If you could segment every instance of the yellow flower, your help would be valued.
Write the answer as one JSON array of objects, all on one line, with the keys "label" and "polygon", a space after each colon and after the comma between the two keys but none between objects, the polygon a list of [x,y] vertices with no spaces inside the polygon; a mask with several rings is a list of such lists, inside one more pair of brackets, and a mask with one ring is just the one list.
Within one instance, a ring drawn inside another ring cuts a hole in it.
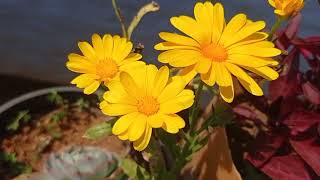
[{"label": "yellow flower", "polygon": [[96,91],[102,82],[106,85],[113,79],[119,79],[120,72],[137,67],[138,66],[144,65],[144,62],[136,60],[141,59],[142,55],[135,53],[131,53],[133,46],[131,42],[128,42],[126,38],[121,38],[118,36],[112,36],[108,34],[104,35],[102,39],[98,34],[92,34],[92,41],[93,47],[87,42],[79,42],[78,45],[84,56],[72,53],[68,56],[69,61],[66,64],[68,69],[74,72],[82,73],[71,81],[72,84],[76,84],[76,86],[80,88],[84,88],[84,94],[90,94]]},{"label": "yellow flower", "polygon": [[149,143],[152,132],[152,128],[159,128],[161,127],[169,133],[176,133],[185,126],[185,121],[179,116],[175,114],[178,112],[188,108],[193,104],[194,95],[193,91],[184,89],[185,87],[185,83],[182,77],[177,76],[169,79],[169,69],[165,65],[158,70],[155,65],[146,65],[145,67],[133,70],[131,73],[123,72],[120,75],[120,81],[113,81],[108,84],[109,91],[104,94],[104,101],[101,102],[100,107],[105,114],[111,116],[121,116],[116,122],[113,127],[112,132],[122,140],[127,140],[132,141],[135,149],[141,151],[145,149]]},{"label": "yellow flower", "polygon": [[296,15],[304,6],[304,0],[268,0],[269,4],[273,7],[275,8],[274,13],[280,16],[281,17],[287,18]]},{"label": "yellow flower", "polygon": [[254,22],[248,19],[245,14],[239,14],[233,17],[226,26],[224,15],[224,7],[219,3],[213,4],[209,2],[195,4],[194,12],[195,18],[186,16],[172,17],[170,20],[172,25],[188,36],[175,34],[175,33],[162,32],[158,35],[165,41],[156,45],[154,49],[161,50],[167,50],[158,56],[159,61],[163,63],[168,63],[174,67],[183,67],[181,74],[188,83],[198,72],[201,76],[202,81],[212,87],[216,82],[219,87],[222,98],[228,102],[233,102],[234,94],[233,82],[231,74],[237,77],[237,78],[245,89],[254,95],[260,96],[264,93],[258,85],[243,69],[257,74],[269,80],[273,80],[278,77],[278,73],[268,66],[278,65],[277,61],[273,60],[271,57],[279,55],[281,51],[275,48],[272,42],[267,41],[268,33],[260,32],[265,26],[265,21],[258,21]]}]

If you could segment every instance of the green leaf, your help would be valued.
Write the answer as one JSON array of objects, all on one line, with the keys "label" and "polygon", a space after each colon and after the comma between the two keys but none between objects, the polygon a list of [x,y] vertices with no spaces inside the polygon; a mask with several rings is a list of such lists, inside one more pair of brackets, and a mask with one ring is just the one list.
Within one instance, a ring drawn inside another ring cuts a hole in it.
[{"label": "green leaf", "polygon": [[115,180],[128,180],[129,179],[127,175],[124,173],[122,173],[116,177]]},{"label": "green leaf", "polygon": [[51,91],[48,95],[47,97],[48,101],[57,105],[63,105],[64,103],[64,98],[63,100],[62,96],[59,95],[57,91]]},{"label": "green leaf", "polygon": [[12,122],[5,128],[8,130],[16,131],[19,127],[20,125],[20,121],[27,122],[31,119],[31,115],[30,117],[29,112],[28,110],[23,110],[25,111],[20,111],[14,120],[12,120]]},{"label": "green leaf", "polygon": [[149,180],[153,179],[150,175],[144,168],[140,166],[134,161],[132,159],[126,158],[127,159],[122,159],[120,162],[119,167],[121,167],[124,173],[132,179],[137,180],[141,180],[141,179],[145,180]]},{"label": "green leaf", "polygon": [[0,161],[5,163],[9,168],[8,172],[5,173],[7,173],[14,176],[18,175],[22,173],[31,173],[32,171],[32,167],[28,165],[21,162],[18,162],[16,158],[16,154],[14,153],[12,153],[0,152]]},{"label": "green leaf", "polygon": [[206,121],[201,129],[201,131],[210,127],[224,126],[231,123],[235,116],[231,107],[231,106],[226,103],[221,103],[216,106],[212,115]]},{"label": "green leaf", "polygon": [[51,119],[53,122],[57,123],[63,119],[65,116],[66,118],[67,113],[64,111],[60,111],[62,112],[58,112],[54,114],[51,118]]},{"label": "green leaf", "polygon": [[139,180],[143,179],[146,180],[151,180],[153,179],[150,175],[145,169],[140,166],[139,165],[137,171],[137,175],[136,179]]},{"label": "green leaf", "polygon": [[108,167],[107,171],[105,173],[105,177],[107,177],[111,176],[112,173],[116,171],[114,170],[117,170],[118,166],[118,163],[113,163],[112,165]]},{"label": "green leaf", "polygon": [[80,112],[84,109],[88,109],[90,104],[89,101],[82,99],[84,98],[79,98],[75,103],[75,105],[79,108]]},{"label": "green leaf", "polygon": [[14,153],[12,153],[0,152],[0,160],[5,162],[10,163],[12,164],[17,162],[16,158],[16,154]]},{"label": "green leaf", "polygon": [[134,161],[130,159],[126,158],[127,159],[124,159],[120,161],[120,165],[119,166],[123,169],[124,173],[128,175],[129,177],[133,178],[137,176],[137,172],[138,164]]},{"label": "green leaf", "polygon": [[83,137],[89,139],[94,139],[92,140],[99,138],[103,136],[110,135],[112,132],[112,128],[111,121],[107,121],[93,126],[86,130],[85,135],[84,133]]}]

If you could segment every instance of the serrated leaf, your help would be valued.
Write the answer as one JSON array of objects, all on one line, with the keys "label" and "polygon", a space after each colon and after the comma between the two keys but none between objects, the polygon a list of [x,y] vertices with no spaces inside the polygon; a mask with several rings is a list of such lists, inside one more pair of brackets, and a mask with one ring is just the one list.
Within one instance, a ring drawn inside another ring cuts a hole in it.
[{"label": "serrated leaf", "polygon": [[87,130],[83,136],[84,138],[91,139],[95,139],[99,138],[103,136],[110,135],[112,132],[112,128],[111,121],[106,121],[108,122],[104,122],[93,126],[88,129]]}]

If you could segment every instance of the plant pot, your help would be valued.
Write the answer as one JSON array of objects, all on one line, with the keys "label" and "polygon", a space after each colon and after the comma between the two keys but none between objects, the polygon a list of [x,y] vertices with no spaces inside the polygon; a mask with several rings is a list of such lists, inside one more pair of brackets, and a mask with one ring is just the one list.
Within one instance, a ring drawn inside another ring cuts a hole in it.
[{"label": "plant pot", "polygon": [[[0,106],[0,133],[1,142],[0,147],[2,152],[15,154],[16,164],[0,163],[0,179],[6,179],[11,178],[19,174],[19,172],[10,172],[17,165],[27,165],[34,171],[42,171],[43,161],[45,161],[51,153],[64,150],[73,146],[95,146],[119,155],[124,154],[126,150],[122,142],[113,136],[105,136],[95,140],[91,140],[83,138],[84,132],[90,127],[109,119],[110,118],[102,114],[97,107],[97,99],[96,95],[87,96],[83,94],[81,90],[73,87],[55,87],[38,90],[24,94],[9,101]],[[53,92],[56,92],[63,100],[64,105],[58,105],[49,101],[47,97]],[[17,121],[17,115],[20,111],[26,113],[32,117],[28,120],[22,119],[18,122],[18,127],[10,126],[12,123]],[[80,98],[90,103],[90,106],[80,111],[76,103]]]}]

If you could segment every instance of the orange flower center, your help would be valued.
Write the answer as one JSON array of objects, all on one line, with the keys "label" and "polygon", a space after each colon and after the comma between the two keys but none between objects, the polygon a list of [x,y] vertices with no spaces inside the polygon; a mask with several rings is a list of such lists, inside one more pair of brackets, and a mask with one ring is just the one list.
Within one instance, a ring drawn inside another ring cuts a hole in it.
[{"label": "orange flower center", "polygon": [[118,72],[119,71],[118,66],[115,62],[115,61],[111,59],[107,59],[105,60],[99,60],[99,61],[96,65],[96,74],[100,77],[102,81],[108,81],[114,77]]},{"label": "orange flower center", "polygon": [[206,57],[212,60],[212,61],[221,62],[225,61],[228,57],[228,54],[226,49],[222,46],[218,44],[210,44],[208,45],[203,47],[202,50],[202,54]]},{"label": "orange flower center", "polygon": [[148,116],[152,115],[158,112],[159,108],[160,108],[160,104],[158,102],[154,97],[150,96],[147,96],[143,98],[138,101],[137,107],[138,111]]}]

